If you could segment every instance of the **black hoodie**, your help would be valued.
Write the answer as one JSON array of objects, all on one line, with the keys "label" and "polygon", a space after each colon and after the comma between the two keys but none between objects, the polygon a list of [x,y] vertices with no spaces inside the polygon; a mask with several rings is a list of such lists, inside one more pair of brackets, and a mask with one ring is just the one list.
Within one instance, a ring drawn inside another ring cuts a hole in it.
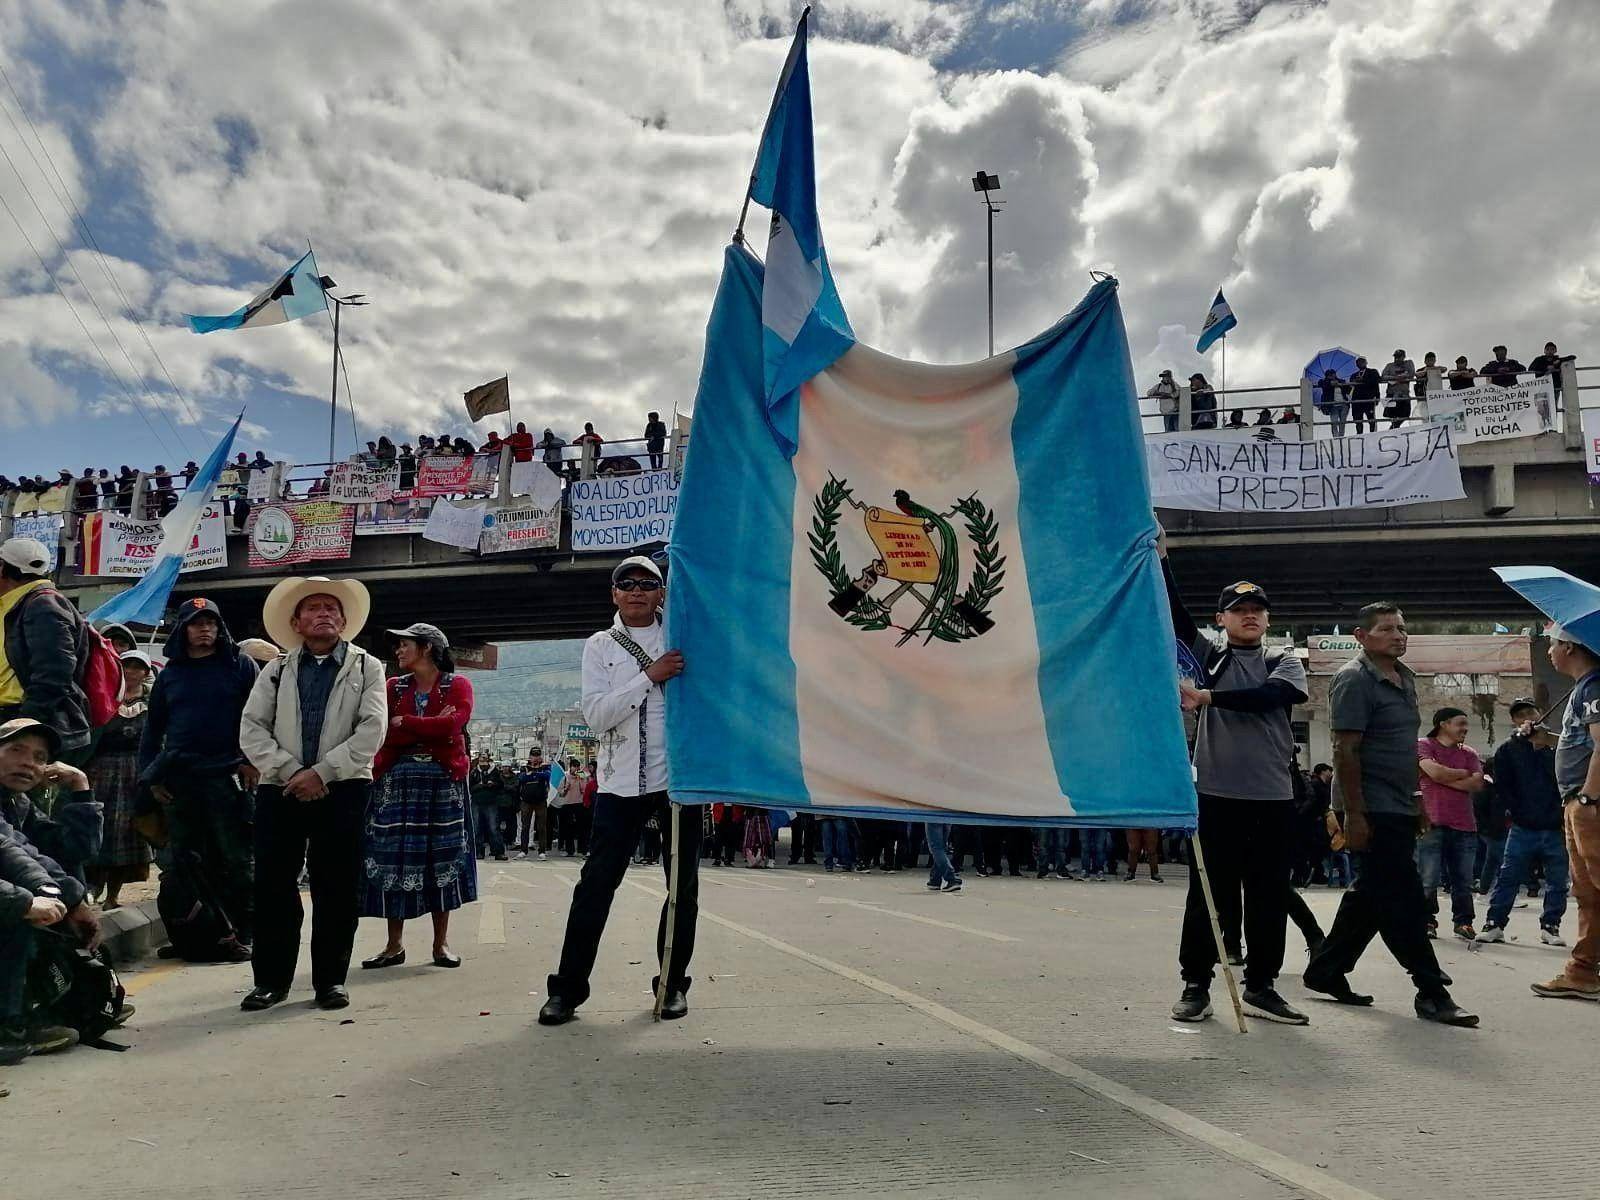
[{"label": "black hoodie", "polygon": [[[177,623],[165,646],[167,661],[152,688],[139,757],[141,773],[163,752],[180,771],[231,771],[244,761],[239,746],[239,728],[243,709],[257,675],[257,663],[238,649],[214,602],[200,598],[183,601]],[[188,657],[185,629],[190,620],[207,613],[218,620],[219,632],[214,653],[199,659]]]}]

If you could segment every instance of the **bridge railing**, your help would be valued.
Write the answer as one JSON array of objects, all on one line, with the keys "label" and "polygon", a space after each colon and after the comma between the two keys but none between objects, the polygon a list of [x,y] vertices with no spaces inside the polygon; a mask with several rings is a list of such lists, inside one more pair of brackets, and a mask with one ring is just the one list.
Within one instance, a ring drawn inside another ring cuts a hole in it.
[{"label": "bridge railing", "polygon": [[[1370,404],[1373,427],[1396,428],[1426,423],[1428,399],[1449,390],[1444,371],[1429,374],[1423,394],[1416,394],[1413,379],[1402,382],[1403,396],[1388,396],[1389,380],[1380,381],[1380,396],[1370,401],[1352,401],[1347,397],[1348,381],[1342,381],[1337,410],[1330,411],[1318,406],[1314,381],[1303,377],[1291,385],[1222,389],[1193,389],[1186,383],[1177,386],[1176,412],[1161,413],[1159,397],[1143,396],[1139,399],[1141,424],[1145,433],[1240,428],[1269,424],[1299,425],[1302,438],[1327,437],[1353,431],[1355,404]],[[1565,360],[1553,377],[1558,425],[1569,447],[1581,445],[1581,407],[1600,407],[1600,397],[1588,397],[1594,402],[1585,406],[1583,392],[1600,392],[1600,383],[1581,383],[1579,373],[1599,371],[1600,366],[1581,366]],[[1519,380],[1536,378],[1535,371],[1527,370],[1492,375],[1514,374]],[[1491,373],[1472,372],[1474,381],[1491,378]],[[1390,409],[1396,398],[1402,403]]]}]

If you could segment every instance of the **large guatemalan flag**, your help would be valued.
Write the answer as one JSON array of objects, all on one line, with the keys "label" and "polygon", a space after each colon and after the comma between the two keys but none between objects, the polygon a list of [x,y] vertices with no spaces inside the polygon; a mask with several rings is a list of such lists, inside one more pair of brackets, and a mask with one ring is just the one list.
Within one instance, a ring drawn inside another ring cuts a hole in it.
[{"label": "large guatemalan flag", "polygon": [[1062,322],[1017,350],[963,367],[904,363],[855,343],[830,275],[817,220],[803,21],[764,135],[751,196],[776,210],[766,267],[739,243],[729,248],[713,310],[670,555],[668,642],[685,653],[687,670],[669,686],[669,786],[673,799],[939,820],[1193,828],[1196,802],[1181,721],[1170,624],[1126,340],[1113,280],[1100,281]]},{"label": "large guatemalan flag", "polygon": [[186,315],[192,331],[201,334],[222,330],[263,327],[288,322],[325,311],[328,305],[313,253],[309,251],[247,304],[227,315]]}]

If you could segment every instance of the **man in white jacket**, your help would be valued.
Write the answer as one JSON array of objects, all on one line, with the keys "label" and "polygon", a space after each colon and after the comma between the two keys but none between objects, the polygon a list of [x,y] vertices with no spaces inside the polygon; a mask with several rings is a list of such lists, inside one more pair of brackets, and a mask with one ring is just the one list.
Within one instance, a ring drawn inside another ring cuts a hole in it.
[{"label": "man in white jacket", "polygon": [[363,825],[375,756],[384,739],[388,715],[382,662],[351,643],[370,613],[369,596],[360,581],[292,577],[277,584],[267,598],[262,618],[269,635],[288,652],[261,672],[245,706],[240,729],[240,747],[261,776],[255,802],[256,942],[253,960],[254,988],[240,1004],[245,1011],[261,1011],[284,1000],[290,988],[298,958],[303,912],[297,881],[309,857],[312,922],[312,981],[318,1006],[341,1010],[350,1003],[345,984],[356,929]]},{"label": "man in white jacket", "polygon": [[[659,613],[666,592],[660,568],[649,558],[636,556],[625,559],[613,572],[612,597],[618,613],[612,627],[590,636],[583,655],[581,704],[585,719],[598,739],[598,790],[594,798],[588,857],[574,891],[558,971],[547,980],[548,999],[538,1015],[540,1024],[557,1025],[568,1022],[590,993],[589,980],[615,891],[620,885],[647,820],[655,815],[663,832],[670,828],[671,810],[667,790],[664,684],[684,670],[683,655],[667,648]],[[661,1017],[669,1020],[686,1016],[687,966],[693,951],[697,913],[699,847],[702,824],[699,806],[681,815],[676,855],[669,849],[662,857],[670,894],[676,870],[676,914]],[[663,906],[657,937],[658,962],[666,939],[669,904]]]}]

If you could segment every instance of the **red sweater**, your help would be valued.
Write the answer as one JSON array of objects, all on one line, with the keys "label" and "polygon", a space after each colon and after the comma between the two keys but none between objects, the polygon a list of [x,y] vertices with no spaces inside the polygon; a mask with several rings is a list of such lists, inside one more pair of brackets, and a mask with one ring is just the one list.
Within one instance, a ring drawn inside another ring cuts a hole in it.
[{"label": "red sweater", "polygon": [[473,691],[469,681],[462,674],[455,674],[446,690],[436,685],[428,706],[435,714],[452,705],[456,711],[447,716],[415,716],[415,678],[409,674],[388,680],[388,710],[391,720],[385,740],[374,761],[374,778],[381,778],[396,760],[408,754],[427,753],[455,780],[466,780],[470,766],[463,733],[472,713]]}]

